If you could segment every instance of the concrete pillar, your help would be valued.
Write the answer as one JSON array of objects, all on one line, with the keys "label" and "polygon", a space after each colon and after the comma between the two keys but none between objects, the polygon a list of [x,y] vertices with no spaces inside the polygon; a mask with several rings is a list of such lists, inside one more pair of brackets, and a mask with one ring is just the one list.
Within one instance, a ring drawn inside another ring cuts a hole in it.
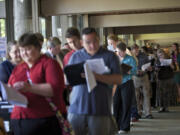
[{"label": "concrete pillar", "polygon": [[45,17],[46,23],[46,38],[48,38],[52,36],[52,18],[50,17]]},{"label": "concrete pillar", "polygon": [[61,15],[60,17],[61,31],[61,35],[63,36],[60,37],[62,42],[62,44],[66,43],[65,35],[66,31],[67,30],[69,26],[68,17],[67,15]]},{"label": "concrete pillar", "polygon": [[83,26],[84,28],[89,26],[89,20],[88,15],[83,15]]},{"label": "concrete pillar", "polygon": [[104,28],[99,28],[99,35],[100,41],[100,45],[104,45],[105,44],[104,40],[105,36],[104,35]]},{"label": "concrete pillar", "polygon": [[135,43],[133,34],[130,34],[129,36],[129,40],[128,43],[129,41],[128,46],[131,46]]},{"label": "concrete pillar", "polygon": [[13,41],[14,39],[14,24],[13,9],[13,1],[11,0],[6,0],[5,3],[6,9],[5,7],[6,11],[6,33],[7,41]]},{"label": "concrete pillar", "polygon": [[68,15],[68,27],[77,27],[77,15]]},{"label": "concrete pillar", "polygon": [[34,34],[36,32],[40,32],[39,21],[39,8],[38,4],[41,4],[37,2],[40,2],[37,0],[31,0],[32,2],[32,18],[33,30]]},{"label": "concrete pillar", "polygon": [[54,36],[58,37],[59,35],[58,34],[58,30],[60,27],[60,17],[58,16],[52,16],[52,36]]},{"label": "concrete pillar", "polygon": [[31,29],[33,28],[32,25],[32,5],[31,0],[14,0],[14,28],[15,38],[16,40],[19,39],[20,36],[26,32],[30,32],[34,31]]}]

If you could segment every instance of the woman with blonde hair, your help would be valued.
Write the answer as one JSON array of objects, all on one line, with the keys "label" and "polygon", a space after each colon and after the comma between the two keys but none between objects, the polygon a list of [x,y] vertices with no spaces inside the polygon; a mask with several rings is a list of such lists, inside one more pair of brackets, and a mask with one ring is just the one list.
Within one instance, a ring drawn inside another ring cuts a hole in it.
[{"label": "woman with blonde hair", "polygon": [[157,85],[158,83],[157,88],[157,102],[160,106],[160,108],[159,112],[168,112],[168,108],[170,99],[170,90],[172,90],[173,86],[173,64],[169,65],[165,65],[163,64],[163,60],[167,59],[168,57],[164,51],[165,50],[160,49],[158,50],[157,51],[157,58],[158,56],[157,64],[156,64],[158,68],[157,77],[158,78]]},{"label": "woman with blonde hair", "polygon": [[0,66],[0,81],[5,82],[3,83],[7,83],[12,71],[16,65],[20,63],[22,61],[19,50],[19,46],[17,42],[18,41],[12,41],[14,42],[9,42],[7,48],[7,60],[1,63]]}]

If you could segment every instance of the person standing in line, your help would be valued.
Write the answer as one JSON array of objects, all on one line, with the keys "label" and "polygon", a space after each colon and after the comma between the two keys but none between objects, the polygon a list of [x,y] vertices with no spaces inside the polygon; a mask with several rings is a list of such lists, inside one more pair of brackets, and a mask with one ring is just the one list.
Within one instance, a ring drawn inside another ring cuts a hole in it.
[{"label": "person standing in line", "polygon": [[18,41],[12,41],[14,42],[9,42],[7,46],[7,60],[1,63],[0,66],[0,81],[5,82],[3,83],[7,83],[10,76],[12,72],[12,71],[16,65],[22,62],[22,61],[19,50],[19,46],[17,42]]},{"label": "person standing in line", "polygon": [[118,44],[117,45],[116,51],[118,56],[121,61],[121,64],[126,64],[132,67],[128,72],[123,72],[123,68],[122,71],[123,80],[122,78],[122,84],[117,87],[114,97],[114,107],[113,105],[114,111],[114,115],[118,124],[119,132],[119,134],[126,133],[130,131],[131,110],[133,99],[133,95],[135,95],[135,90],[132,78],[133,75],[136,75],[137,68],[135,59],[127,54],[126,53],[126,44],[122,42]]},{"label": "person standing in line", "polygon": [[97,81],[97,86],[89,93],[88,91],[87,84],[82,84],[74,86],[73,86],[70,100],[70,104],[68,112],[68,119],[72,125],[76,135],[110,135],[111,129],[111,116],[112,94],[112,89],[108,86],[110,85],[117,84],[121,84],[122,77],[120,73],[120,69],[119,60],[117,56],[112,52],[105,49],[100,46],[99,42],[99,38],[94,28],[84,28],[82,32],[82,38],[83,46],[84,48],[75,52],[71,57],[69,62],[68,65],[71,65],[83,62],[90,59],[97,59],[101,58],[103,59],[106,66],[110,69],[110,73],[104,74],[100,74],[94,73],[95,77]]},{"label": "person standing in line", "polygon": [[67,29],[65,37],[67,42],[72,50],[68,53],[66,54],[63,60],[63,64],[64,66],[67,65],[72,54],[76,51],[82,48],[81,41],[80,33],[78,29],[74,27],[71,27]]},{"label": "person standing in line", "polygon": [[29,33],[25,33],[19,38],[20,52],[21,56],[24,62],[23,62],[15,67],[9,79],[8,84],[15,89],[22,93],[28,99],[28,103],[27,108],[15,105],[11,114],[11,125],[14,135],[51,135],[49,134],[57,135],[61,135],[61,129],[58,120],[56,116],[56,112],[53,111],[46,98],[50,98],[57,107],[61,111],[62,115],[66,113],[66,110],[62,95],[64,88],[64,82],[63,73],[58,63],[54,59],[50,58],[45,55],[41,54],[41,46],[35,34]]},{"label": "person standing in line", "polygon": [[57,60],[63,70],[63,62],[64,56],[70,51],[66,49],[61,50],[61,40],[60,42],[59,38],[55,37],[52,37],[48,39],[47,44],[48,52],[45,54],[48,56],[56,60]]},{"label": "person standing in line", "polygon": [[[118,37],[117,35],[113,34],[109,34],[107,38],[108,44],[107,49],[114,52],[116,51],[117,45],[120,41],[121,43],[121,41]],[[131,56],[131,53],[129,49],[127,47],[126,52],[127,54]]]},{"label": "person standing in line", "polygon": [[[180,67],[180,57],[179,44],[177,43],[173,43],[172,46],[172,50],[171,57],[173,62],[175,74],[174,73],[174,78],[173,79],[176,84],[177,90],[178,91],[177,102],[180,102],[180,69],[179,71]],[[176,99],[176,97],[174,94],[173,98]],[[172,92],[175,93],[177,92]]]},{"label": "person standing in line", "polygon": [[[138,61],[138,65],[137,68],[138,70],[136,76],[133,76],[134,83],[137,103],[138,111],[138,113],[140,116],[141,117],[144,110],[145,118],[150,119],[154,118],[153,117],[151,113],[150,95],[150,82],[146,71],[142,71],[142,66],[150,62],[146,54],[139,51],[139,46],[135,44],[135,45],[132,46],[132,51],[133,55],[135,55]],[[141,89],[142,87],[143,101],[141,101],[140,96]],[[151,71],[152,69],[152,68],[150,65],[147,69],[147,71]],[[142,109],[141,102],[143,102],[143,107]]]},{"label": "person standing in line", "polygon": [[157,70],[157,74],[158,81],[157,90],[158,99],[157,97],[160,107],[160,111],[159,109],[160,114],[162,112],[167,112],[169,111],[168,108],[170,100],[170,90],[172,93],[173,84],[174,86],[173,79],[173,67],[174,69],[173,63],[170,65],[164,65],[160,62],[166,59],[168,59],[168,58],[165,52],[161,49],[159,49],[158,51],[157,49],[157,53],[158,59],[156,64],[158,72]]}]

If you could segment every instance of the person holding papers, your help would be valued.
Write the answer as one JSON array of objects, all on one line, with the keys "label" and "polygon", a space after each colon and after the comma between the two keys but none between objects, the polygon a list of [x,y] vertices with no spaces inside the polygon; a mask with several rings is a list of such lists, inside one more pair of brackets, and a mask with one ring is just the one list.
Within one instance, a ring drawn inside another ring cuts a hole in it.
[{"label": "person holding papers", "polygon": [[86,83],[73,86],[70,99],[70,104],[68,112],[68,119],[72,125],[76,135],[88,135],[86,134],[95,135],[110,135],[111,129],[111,116],[112,94],[112,89],[107,85],[117,84],[121,84],[122,77],[120,73],[120,69],[119,60],[117,56],[111,51],[102,48],[99,44],[99,38],[94,28],[84,28],[82,31],[82,43],[84,48],[73,53],[68,64],[71,65],[81,63],[87,60],[97,60],[102,59],[107,67],[109,72],[104,72],[106,73],[101,74],[94,72],[94,76],[96,80],[97,84],[94,89],[88,92],[88,88]]},{"label": "person holding papers", "polygon": [[130,126],[131,112],[132,102],[136,102],[136,99],[135,101],[131,101],[133,100],[133,95],[135,98],[135,90],[132,78],[133,75],[136,75],[137,68],[135,59],[131,56],[127,54],[126,53],[126,44],[122,42],[121,42],[117,44],[117,46],[116,51],[118,56],[121,61],[121,65],[124,64],[131,66],[131,69],[128,71],[124,73],[122,72],[123,77],[122,82],[122,84],[117,87],[114,97],[114,115],[118,124],[118,128],[120,129],[119,133],[126,133],[130,131]]},{"label": "person holding papers", "polygon": [[[150,62],[147,55],[139,50],[139,46],[135,44],[135,45],[132,46],[132,51],[133,55],[135,55],[138,61],[138,65],[137,68],[138,70],[136,76],[133,76],[134,83],[135,87],[137,103],[138,111],[139,115],[141,116],[144,109],[145,118],[150,119],[154,118],[153,117],[151,113],[150,95],[150,82],[147,73],[147,71],[151,71],[152,70],[152,66],[146,67],[144,71],[142,69],[143,65],[144,65]],[[141,101],[140,96],[141,89],[142,89],[143,99],[142,103],[144,104],[142,105],[141,106]],[[143,109],[142,107],[143,105]]]},{"label": "person holding papers", "polygon": [[167,58],[165,53],[162,49],[158,49],[160,50],[157,50],[157,54],[158,58],[157,64],[156,64],[158,68],[158,76],[157,74],[158,78],[157,93],[157,99],[159,106],[160,104],[160,108],[159,112],[168,112],[168,107],[170,99],[170,90],[174,89],[173,88],[173,69],[174,67],[172,62],[167,65],[163,65],[165,64],[161,62],[164,60],[166,59],[164,58]]},{"label": "person holding papers", "polygon": [[20,52],[21,56],[24,62],[15,67],[12,73],[8,82],[11,86],[23,94],[28,99],[28,103],[27,108],[16,106],[13,109],[11,116],[11,125],[14,135],[51,135],[49,134],[56,135],[61,135],[61,131],[55,112],[51,108],[46,98],[50,98],[52,101],[58,108],[62,113],[66,113],[66,109],[63,100],[62,95],[64,87],[64,83],[63,74],[61,69],[58,63],[54,60],[40,53],[41,46],[35,34],[29,33],[25,33],[19,38]]}]

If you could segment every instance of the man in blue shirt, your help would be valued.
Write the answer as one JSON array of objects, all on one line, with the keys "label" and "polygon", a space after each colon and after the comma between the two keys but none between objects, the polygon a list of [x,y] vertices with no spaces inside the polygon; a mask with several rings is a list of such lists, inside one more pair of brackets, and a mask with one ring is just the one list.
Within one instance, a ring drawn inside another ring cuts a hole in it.
[{"label": "man in blue shirt", "polygon": [[73,87],[70,99],[70,106],[68,112],[68,119],[72,125],[76,135],[88,135],[86,134],[95,135],[109,135],[110,133],[111,127],[111,118],[110,120],[111,115],[112,93],[112,89],[107,85],[117,84],[121,84],[122,76],[121,78],[120,71],[120,67],[118,57],[112,52],[102,48],[99,44],[99,38],[94,28],[84,28],[82,32],[83,49],[79,50],[72,55],[69,62],[69,65],[80,63],[85,61],[89,59],[96,59],[101,58],[103,59],[106,66],[110,69],[110,73],[101,75],[96,73],[94,73],[96,81],[97,81],[97,85],[89,94],[88,89],[86,84],[77,85]]},{"label": "man in blue shirt", "polygon": [[133,95],[133,93],[135,98],[135,90],[132,78],[133,75],[136,75],[137,68],[135,59],[131,56],[127,54],[126,53],[126,44],[122,42],[121,43],[117,44],[117,49],[116,47],[117,54],[121,60],[121,64],[125,64],[131,66],[131,68],[130,70],[125,72],[123,68],[122,69],[122,73],[123,77],[122,84],[117,87],[114,97],[114,115],[118,124],[118,128],[120,129],[119,133],[125,133],[130,131],[130,126],[131,110]]}]

